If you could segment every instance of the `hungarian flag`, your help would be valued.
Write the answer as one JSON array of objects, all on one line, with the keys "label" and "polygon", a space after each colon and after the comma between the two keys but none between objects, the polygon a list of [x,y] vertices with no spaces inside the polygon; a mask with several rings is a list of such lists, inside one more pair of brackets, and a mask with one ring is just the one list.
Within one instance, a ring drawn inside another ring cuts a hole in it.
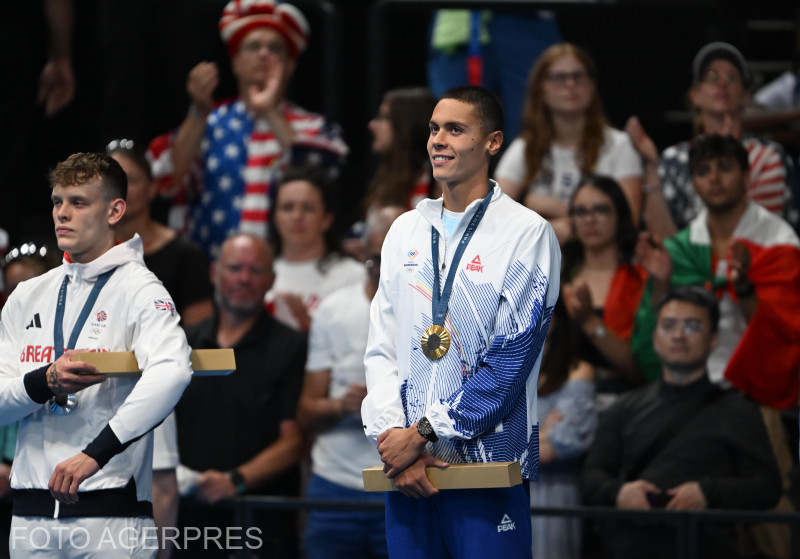
[{"label": "hungarian flag", "polygon": [[[780,409],[792,407],[798,400],[800,364],[800,240],[787,222],[751,202],[734,231],[734,240],[747,246],[752,261],[747,276],[754,285],[758,302],[756,310],[725,368],[724,378],[761,404]],[[730,279],[715,276],[716,261],[712,253],[705,209],[686,228],[664,243],[672,259],[671,286],[696,285],[714,290],[719,299],[726,293],[738,304]],[[637,323],[631,347],[640,362],[652,364],[652,346],[648,351],[646,337],[651,336],[655,326],[655,318],[647,288],[637,314]]]}]

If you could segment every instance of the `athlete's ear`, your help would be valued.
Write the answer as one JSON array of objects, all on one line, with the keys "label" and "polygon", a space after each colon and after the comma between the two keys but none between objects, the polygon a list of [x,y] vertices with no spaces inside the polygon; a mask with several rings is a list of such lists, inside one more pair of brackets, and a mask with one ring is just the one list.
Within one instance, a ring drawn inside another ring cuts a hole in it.
[{"label": "athlete's ear", "polygon": [[503,141],[503,132],[498,130],[493,132],[489,134],[488,143],[487,149],[490,157],[496,155],[500,149],[502,145]]},{"label": "athlete's ear", "polygon": [[112,201],[109,205],[108,218],[108,222],[111,227],[115,226],[122,218],[126,210],[126,201],[121,198],[117,198]]}]

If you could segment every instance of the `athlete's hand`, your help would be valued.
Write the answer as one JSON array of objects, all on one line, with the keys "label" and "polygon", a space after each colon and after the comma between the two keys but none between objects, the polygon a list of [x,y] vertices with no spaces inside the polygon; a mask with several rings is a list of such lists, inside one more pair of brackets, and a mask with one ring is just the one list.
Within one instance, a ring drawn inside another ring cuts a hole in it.
[{"label": "athlete's hand", "polygon": [[78,501],[78,488],[83,481],[93,475],[99,470],[99,466],[94,459],[83,453],[79,453],[57,465],[49,481],[48,485],[50,492],[54,499],[65,504],[72,504]]},{"label": "athlete's hand", "polygon": [[420,457],[407,468],[398,474],[393,480],[396,487],[405,495],[414,498],[430,497],[439,491],[431,484],[426,475],[425,468],[431,466],[442,468],[446,468],[449,464],[424,453]]},{"label": "athlete's hand", "polygon": [[384,463],[383,471],[391,479],[407,468],[419,458],[427,441],[417,432],[416,423],[408,428],[392,428],[379,435],[377,448]]},{"label": "athlete's hand", "polygon": [[72,361],[70,356],[87,350],[66,350],[49,368],[47,372],[47,385],[55,395],[73,394],[90,386],[103,382],[106,378],[104,374],[99,374],[98,369],[92,365],[81,361]]},{"label": "athlete's hand", "polygon": [[207,470],[199,475],[197,482],[197,498],[202,501],[212,504],[223,499],[232,497],[236,495],[236,489],[230,477],[226,473],[215,470]]}]

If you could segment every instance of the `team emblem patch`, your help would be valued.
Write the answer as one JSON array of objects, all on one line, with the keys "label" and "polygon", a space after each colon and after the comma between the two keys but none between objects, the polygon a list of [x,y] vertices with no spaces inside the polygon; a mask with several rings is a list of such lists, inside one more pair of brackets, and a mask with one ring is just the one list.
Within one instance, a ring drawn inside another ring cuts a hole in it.
[{"label": "team emblem patch", "polygon": [[169,312],[171,316],[174,316],[176,312],[174,305],[171,301],[167,300],[156,300],[154,302],[156,310],[165,311]]},{"label": "team emblem patch", "polygon": [[107,320],[108,316],[106,312],[102,310],[97,313],[96,318],[98,322],[103,322]]}]

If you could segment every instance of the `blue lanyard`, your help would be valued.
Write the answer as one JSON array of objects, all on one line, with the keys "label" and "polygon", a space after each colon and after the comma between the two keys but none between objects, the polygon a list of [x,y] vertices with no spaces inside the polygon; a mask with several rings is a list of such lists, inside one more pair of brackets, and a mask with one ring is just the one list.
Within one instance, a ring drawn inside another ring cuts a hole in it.
[{"label": "blue lanyard", "polygon": [[451,294],[455,276],[460,261],[470,240],[482,218],[492,198],[493,188],[491,188],[471,219],[457,247],[444,287],[440,296],[439,251],[438,247],[439,239],[438,231],[432,225],[431,232],[431,245],[434,274],[434,281],[432,297],[432,317],[434,325],[443,326]]},{"label": "blue lanyard", "polygon": [[[74,349],[81,331],[98,297],[100,292],[116,269],[115,267],[99,276],[88,297],[74,326],[66,349]],[[68,279],[65,275],[59,291],[57,302],[54,330],[54,346],[55,358],[58,359],[64,352],[63,325]]]}]

